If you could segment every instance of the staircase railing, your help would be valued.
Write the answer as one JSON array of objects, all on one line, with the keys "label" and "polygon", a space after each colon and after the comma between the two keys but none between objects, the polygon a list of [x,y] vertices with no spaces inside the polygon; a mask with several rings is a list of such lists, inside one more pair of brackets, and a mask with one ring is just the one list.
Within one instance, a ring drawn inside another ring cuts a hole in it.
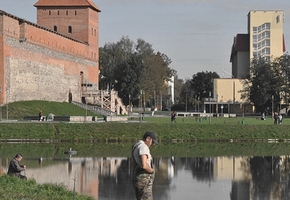
[{"label": "staircase railing", "polygon": [[72,100],[72,104],[76,105],[84,109],[86,109],[96,114],[98,114],[106,116],[115,116],[116,114],[116,113],[109,110],[104,109],[98,106],[93,106],[77,102],[73,101]]},{"label": "staircase railing", "polygon": [[117,97],[116,96],[116,100],[119,105],[120,106],[122,110],[122,114],[128,115],[128,111],[122,101],[121,98]]}]

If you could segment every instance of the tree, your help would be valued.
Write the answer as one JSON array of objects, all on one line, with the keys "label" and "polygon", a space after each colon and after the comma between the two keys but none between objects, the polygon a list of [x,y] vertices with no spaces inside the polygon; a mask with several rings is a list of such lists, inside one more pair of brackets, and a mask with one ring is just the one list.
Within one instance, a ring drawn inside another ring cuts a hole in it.
[{"label": "tree", "polygon": [[276,105],[280,105],[282,95],[286,102],[289,97],[289,79],[290,75],[289,70],[289,55],[283,55],[283,56],[273,59],[273,61],[270,61],[262,57],[256,57],[251,60],[250,65],[250,75],[244,79],[244,89],[240,92],[242,92],[242,99],[248,99],[255,107],[257,112],[267,112],[272,110],[272,102],[274,105],[274,111],[278,111],[279,109]]},{"label": "tree", "polygon": [[134,42],[132,41],[127,37],[123,37],[116,43],[109,43],[100,48],[100,69],[101,73],[100,82],[101,89],[103,89],[108,86],[108,88],[105,88],[110,90],[114,88],[114,84],[116,83],[116,75],[119,71],[118,72],[119,65],[126,61],[126,60],[131,58],[131,57],[134,52]]},{"label": "tree", "polygon": [[183,101],[183,97],[181,96],[182,90],[184,83],[183,79],[179,79],[177,75],[175,75],[174,80],[175,80],[174,85],[175,102],[175,103],[180,104],[185,103],[185,101]]},{"label": "tree", "polygon": [[281,91],[283,91],[283,93],[281,95],[283,101],[288,105],[290,96],[290,55],[287,53],[285,53],[285,54],[276,59],[275,61],[281,65],[282,75],[284,83],[283,83]]},{"label": "tree", "polygon": [[187,79],[183,85],[181,89],[180,98],[181,102],[180,103],[185,105],[186,107],[186,103],[188,108],[193,106],[195,102],[194,99],[194,90],[192,88],[192,84],[190,79]]},{"label": "tree", "polygon": [[141,39],[138,39],[136,44],[127,37],[122,37],[121,40],[116,43],[105,44],[104,48],[100,48],[100,89],[104,89],[109,84],[109,90],[113,89],[117,90],[119,95],[123,100],[125,104],[129,104],[129,99],[136,104],[139,105],[138,99],[140,96],[140,89],[144,92],[146,101],[152,98],[155,94],[159,94],[166,89],[165,83],[170,75],[171,69],[167,66],[172,62],[165,54],[157,52],[155,54],[151,44],[148,43]]},{"label": "tree", "polygon": [[[167,81],[170,75],[170,70],[164,61],[159,52],[157,54],[151,55],[142,56],[143,62],[145,66],[142,73],[142,76],[140,84],[140,88],[145,94],[145,100],[147,100],[151,97],[157,94],[166,94],[167,96],[167,90],[166,79]],[[156,102],[153,103],[156,104]]]},{"label": "tree", "polygon": [[205,71],[207,72],[199,72],[196,74],[192,76],[191,83],[192,90],[194,91],[194,95],[195,95],[201,99],[201,98],[205,98],[209,97],[209,93],[213,94],[213,79],[216,78],[220,78],[218,74],[215,72],[211,72]]},{"label": "tree", "polygon": [[120,73],[116,73],[116,80],[118,80],[116,84],[115,85],[115,90],[117,90],[120,98],[122,99],[125,104],[129,105],[130,102],[133,102],[137,100],[139,95],[139,86],[141,78],[141,73],[144,66],[139,56],[131,56],[131,58],[125,61],[121,64],[120,63],[119,67],[117,71]]},{"label": "tree", "polygon": [[109,44],[105,44],[105,46],[100,48],[99,52],[100,56],[100,78],[100,89],[112,89],[115,79],[115,72],[117,68],[119,63],[122,62],[121,59],[121,50],[119,49],[118,48],[116,44],[110,43]]}]

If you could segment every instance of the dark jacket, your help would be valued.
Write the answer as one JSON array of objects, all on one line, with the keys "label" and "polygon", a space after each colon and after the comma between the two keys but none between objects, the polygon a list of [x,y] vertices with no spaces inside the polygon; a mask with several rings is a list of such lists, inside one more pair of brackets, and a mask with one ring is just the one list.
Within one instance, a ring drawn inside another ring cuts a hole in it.
[{"label": "dark jacket", "polygon": [[18,160],[15,159],[17,158],[13,158],[10,162],[9,168],[8,171],[8,175],[12,175],[19,176],[21,172],[21,171],[25,171],[25,168],[21,165],[20,164]]}]

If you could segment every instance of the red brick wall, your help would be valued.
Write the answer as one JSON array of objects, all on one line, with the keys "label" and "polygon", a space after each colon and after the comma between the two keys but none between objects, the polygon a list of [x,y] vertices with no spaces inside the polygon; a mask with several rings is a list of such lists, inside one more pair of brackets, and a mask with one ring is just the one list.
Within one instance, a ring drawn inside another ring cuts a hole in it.
[{"label": "red brick wall", "polygon": [[[78,40],[83,41],[88,43],[90,47],[89,53],[89,57],[92,59],[98,60],[98,23],[99,13],[95,11],[90,8],[83,8],[61,7],[45,7],[45,9],[38,8],[37,13],[37,24],[52,30],[54,30],[54,26],[58,27],[57,28],[57,32]],[[69,25],[72,29],[72,32],[69,34],[68,30]]]},{"label": "red brick wall", "polygon": [[[53,32],[53,31],[45,29],[35,24],[23,20],[14,16],[0,15],[0,30],[3,30],[3,35],[0,36],[0,85],[4,90],[1,94],[0,99],[0,103],[7,100],[5,94],[9,94],[8,102],[20,100],[40,99],[47,100],[67,101],[67,92],[72,90],[74,100],[81,101],[81,90],[80,71],[84,72],[84,80],[88,83],[94,84],[93,89],[98,90],[98,71],[99,73],[98,63],[98,33],[89,39],[92,40],[92,44],[83,43]],[[39,74],[39,78],[48,82],[43,82],[39,87],[37,80],[34,84],[34,78],[35,74]],[[9,77],[9,82],[6,89],[6,78],[10,75],[14,77]],[[57,74],[50,73],[50,66]],[[27,38],[23,43],[19,38]],[[6,69],[10,69],[9,74],[6,74]],[[20,76],[27,76],[27,80],[24,78]],[[92,58],[92,53],[97,56]],[[50,82],[48,76],[52,76]],[[57,66],[61,70],[56,70]],[[39,52],[35,50],[39,48]],[[51,56],[53,54],[58,56]]]},{"label": "red brick wall", "polygon": [[55,49],[56,50],[85,57],[90,58],[89,46],[86,44],[81,43],[59,35],[40,28],[34,26],[28,25],[27,28],[27,41],[32,43],[37,44],[51,48]]}]

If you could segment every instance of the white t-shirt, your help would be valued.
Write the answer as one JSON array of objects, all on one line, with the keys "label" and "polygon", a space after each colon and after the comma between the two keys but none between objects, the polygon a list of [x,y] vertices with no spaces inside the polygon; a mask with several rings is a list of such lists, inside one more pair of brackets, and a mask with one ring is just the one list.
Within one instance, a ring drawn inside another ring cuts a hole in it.
[{"label": "white t-shirt", "polygon": [[153,167],[151,166],[152,160],[152,156],[151,156],[149,147],[145,144],[143,140],[139,140],[133,147],[133,149],[135,148],[134,152],[133,153],[134,158],[136,162],[137,162],[140,167],[142,167],[141,159],[140,156],[143,155],[147,155],[147,162],[150,167]]}]

